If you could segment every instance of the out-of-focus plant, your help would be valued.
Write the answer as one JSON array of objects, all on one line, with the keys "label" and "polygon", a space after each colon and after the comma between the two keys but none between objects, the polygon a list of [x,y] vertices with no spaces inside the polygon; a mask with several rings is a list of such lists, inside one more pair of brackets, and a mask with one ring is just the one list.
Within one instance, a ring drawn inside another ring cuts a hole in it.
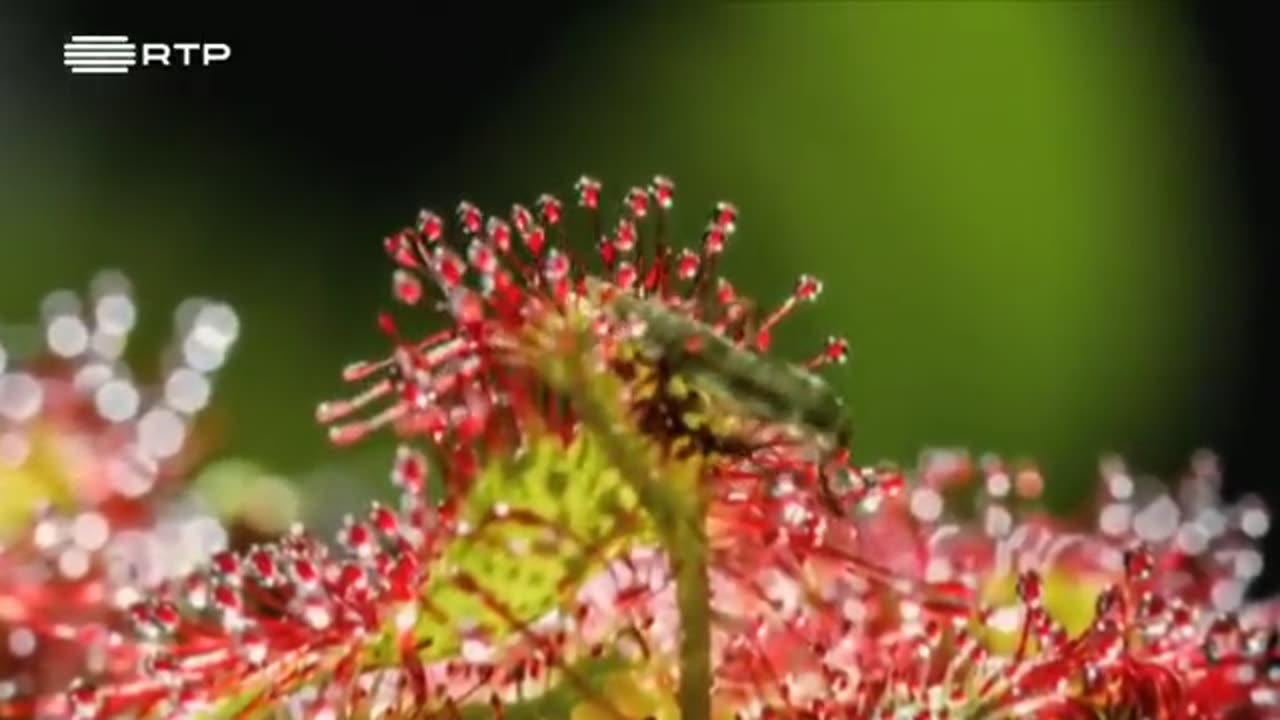
[{"label": "out-of-focus plant", "polygon": [[849,413],[816,372],[847,357],[847,343],[831,337],[810,360],[791,365],[768,353],[776,323],[822,289],[807,275],[777,308],[763,311],[716,273],[717,258],[737,230],[737,209],[724,202],[713,209],[697,250],[674,247],[667,235],[675,186],[665,177],[624,193],[621,219],[605,224],[599,182],[583,177],[575,189],[597,260],[575,258],[564,206],[547,194],[499,219],[464,201],[451,221],[424,210],[415,225],[386,237],[396,299],[447,320],[444,327],[411,334],[388,314],[380,324],[395,346],[389,358],[347,367],[346,379],[366,385],[355,398],[322,404],[318,414],[340,445],[386,431],[403,438],[390,477],[401,493],[398,505],[353,513],[330,545],[298,525],[279,543],[215,555],[207,566],[129,610],[137,635],[114,646],[111,657],[129,658],[48,701],[48,711],[76,717],[378,717],[735,718],[1249,718],[1270,716],[1276,700],[1276,634],[1270,605],[1244,607],[1244,591],[1261,566],[1253,540],[1268,528],[1268,512],[1253,501],[1231,509],[1218,502],[1216,465],[1201,456],[1176,494],[1132,477],[1115,461],[1104,465],[1097,514],[1078,521],[1047,516],[1035,506],[1045,481],[1035,469],[951,452],[930,453],[916,469],[851,463]]},{"label": "out-of-focus plant", "polygon": [[236,315],[229,306],[195,298],[178,309],[175,342],[148,367],[128,364],[124,356],[139,313],[128,282],[119,272],[105,271],[93,280],[88,298],[63,290],[46,297],[36,343],[0,345],[0,639],[0,709],[25,706],[26,698],[60,692],[77,675],[132,671],[132,662],[112,648],[120,643],[114,618],[169,580],[190,573],[215,550],[225,549],[228,540],[220,517],[211,515],[185,483],[216,439],[217,428],[202,420],[216,374],[233,348],[238,332]]}]

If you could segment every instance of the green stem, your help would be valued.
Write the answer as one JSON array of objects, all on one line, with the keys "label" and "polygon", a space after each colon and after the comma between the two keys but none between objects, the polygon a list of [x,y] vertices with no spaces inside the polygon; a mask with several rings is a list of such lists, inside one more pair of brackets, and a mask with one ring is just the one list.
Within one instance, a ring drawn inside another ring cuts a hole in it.
[{"label": "green stem", "polygon": [[707,545],[701,537],[689,537],[683,533],[677,533],[678,553],[674,555],[677,565],[677,595],[682,635],[680,645],[680,678],[677,698],[683,720],[709,720],[711,713],[711,695],[712,675],[710,651],[711,639],[710,588]]},{"label": "green stem", "polygon": [[610,461],[636,491],[642,505],[653,519],[676,572],[677,593],[681,630],[680,653],[680,677],[677,700],[682,720],[710,720],[712,673],[710,654],[711,640],[710,582],[708,572],[709,554],[704,535],[705,503],[701,496],[701,465],[694,465],[692,474],[676,472],[667,477],[654,478],[643,449],[617,429],[625,426],[622,419],[593,389],[592,377],[583,363],[584,349],[567,357],[568,391],[580,420],[598,436]]}]

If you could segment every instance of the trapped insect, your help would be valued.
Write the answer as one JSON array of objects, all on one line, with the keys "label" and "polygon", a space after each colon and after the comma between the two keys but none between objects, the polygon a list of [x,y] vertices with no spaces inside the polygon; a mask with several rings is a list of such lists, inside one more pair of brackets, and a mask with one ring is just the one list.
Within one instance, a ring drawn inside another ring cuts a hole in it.
[{"label": "trapped insect", "polygon": [[848,447],[852,433],[852,419],[842,399],[825,380],[807,369],[762,355],[734,344],[720,333],[653,299],[643,299],[622,291],[614,296],[613,304],[619,314],[632,316],[644,324],[640,343],[651,361],[665,363],[723,404],[740,408],[744,414],[801,429],[834,450]]},{"label": "trapped insect", "polygon": [[[675,433],[690,436],[697,432],[703,450],[747,453],[778,442],[820,449],[822,456],[815,458],[824,469],[818,486],[825,504],[835,513],[845,512],[836,494],[860,483],[845,462],[853,431],[852,417],[843,401],[829,383],[808,368],[763,355],[729,339],[725,334],[656,298],[646,298],[592,281],[594,292],[608,294],[612,317],[633,322],[639,354],[655,369],[660,384],[676,378],[712,407],[699,409],[705,414],[725,415],[747,420],[751,426],[767,425],[777,433],[766,437],[751,437],[751,432],[706,433],[701,423],[693,429],[685,412],[666,419],[665,427],[675,426]],[[847,351],[843,340],[832,339],[821,360],[842,361]]]}]

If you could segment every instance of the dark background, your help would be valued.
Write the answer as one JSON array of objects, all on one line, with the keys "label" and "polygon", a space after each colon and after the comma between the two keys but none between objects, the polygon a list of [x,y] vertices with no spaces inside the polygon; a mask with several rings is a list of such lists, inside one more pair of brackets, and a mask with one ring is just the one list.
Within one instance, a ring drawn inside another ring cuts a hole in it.
[{"label": "dark background", "polygon": [[[219,392],[229,424],[220,451],[327,490],[381,483],[389,449],[377,443],[354,451],[333,451],[310,418],[315,401],[343,392],[336,371],[346,360],[382,352],[372,318],[387,302],[387,274],[377,240],[427,206],[448,210],[464,195],[492,210],[550,189],[566,195],[578,173],[596,173],[614,193],[661,171],[676,178],[683,228],[693,233],[710,203],[727,197],[743,208],[744,246],[734,248],[729,270],[757,298],[781,297],[799,271],[819,272],[829,287],[821,309],[806,313],[783,338],[784,351],[801,356],[826,333],[847,333],[856,348],[852,366],[840,379],[857,412],[863,460],[909,459],[924,446],[955,445],[1040,459],[1063,504],[1089,485],[1099,453],[1121,451],[1142,471],[1173,478],[1196,447],[1212,447],[1224,457],[1231,492],[1255,491],[1280,504],[1273,477],[1269,280],[1275,235],[1263,148],[1272,133],[1261,16],[1230,4],[1017,3],[743,3],[682,8],[593,4],[481,5],[393,13],[311,4],[298,11],[194,5],[167,11],[119,3],[30,3],[0,8],[0,320],[22,319],[53,287],[80,285],[100,266],[120,267],[134,278],[153,336],[163,336],[165,308],[189,293],[225,296],[241,310],[246,335]],[[60,45],[71,32],[123,33],[135,40],[227,42],[231,61],[216,68],[133,73],[125,78],[70,77],[59,64]]]},{"label": "dark background", "polygon": [[[1265,43],[1257,17],[1248,7],[1196,2],[1187,6],[1188,21],[1207,69],[1213,96],[1220,104],[1232,183],[1240,210],[1239,239],[1250,261],[1238,279],[1247,299],[1243,308],[1248,340],[1243,348],[1240,374],[1220,412],[1211,425],[1212,443],[1221,449],[1234,490],[1258,492],[1274,509],[1280,501],[1280,487],[1274,477],[1274,455],[1271,448],[1275,422],[1275,342],[1271,342],[1276,320],[1274,309],[1276,216],[1274,165],[1266,160],[1273,153],[1275,106],[1265,95],[1264,69],[1276,60],[1273,44]],[[1263,576],[1261,587],[1274,590],[1280,575],[1273,563]],[[1274,556],[1280,546],[1280,538],[1271,533],[1267,543],[1268,556]]]}]

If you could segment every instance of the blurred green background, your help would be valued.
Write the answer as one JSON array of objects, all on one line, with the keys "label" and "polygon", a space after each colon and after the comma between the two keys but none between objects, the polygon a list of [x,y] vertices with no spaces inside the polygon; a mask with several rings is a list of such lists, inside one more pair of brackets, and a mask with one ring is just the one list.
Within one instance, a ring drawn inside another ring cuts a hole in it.
[{"label": "blurred green background", "polygon": [[[742,216],[724,267],[741,289],[763,301],[785,296],[799,272],[817,273],[827,285],[820,303],[799,313],[781,335],[781,352],[805,357],[830,333],[851,338],[852,362],[832,374],[856,412],[856,458],[912,460],[926,446],[959,446],[1040,460],[1055,487],[1086,487],[1101,452],[1123,451],[1149,470],[1170,475],[1191,451],[1221,434],[1241,353],[1240,251],[1213,111],[1181,14],[1160,3],[745,3],[713,6],[563,9],[406,18],[319,19],[299,36],[349,42],[342,62],[279,48],[281,24],[221,20],[202,36],[234,43],[228,67],[115,78],[70,77],[56,63],[61,33],[113,30],[49,11],[0,15],[11,62],[0,69],[0,284],[0,324],[30,321],[50,289],[83,286],[98,267],[119,267],[132,278],[142,305],[142,353],[167,337],[173,305],[190,294],[233,302],[243,320],[241,342],[216,391],[229,425],[220,454],[247,457],[301,481],[364,492],[387,477],[389,442],[335,450],[312,419],[316,402],[346,392],[337,375],[343,363],[385,350],[373,318],[390,303],[388,267],[378,241],[427,206],[447,212],[464,196],[495,212],[549,190],[568,196],[579,173],[601,177],[609,199],[661,172],[676,180],[678,228],[692,243],[714,201],[733,200]],[[309,503],[334,503],[329,491]]]}]

